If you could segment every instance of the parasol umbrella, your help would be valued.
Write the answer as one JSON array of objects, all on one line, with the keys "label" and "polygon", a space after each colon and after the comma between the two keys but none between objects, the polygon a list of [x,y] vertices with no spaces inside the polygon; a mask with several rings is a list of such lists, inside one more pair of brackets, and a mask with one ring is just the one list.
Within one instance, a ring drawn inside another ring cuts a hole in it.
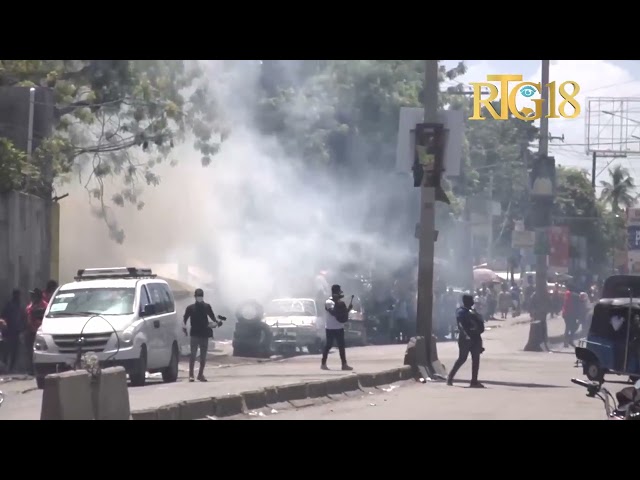
[{"label": "parasol umbrella", "polygon": [[492,270],[487,268],[478,268],[473,270],[474,286],[478,287],[485,283],[502,283],[502,279]]}]

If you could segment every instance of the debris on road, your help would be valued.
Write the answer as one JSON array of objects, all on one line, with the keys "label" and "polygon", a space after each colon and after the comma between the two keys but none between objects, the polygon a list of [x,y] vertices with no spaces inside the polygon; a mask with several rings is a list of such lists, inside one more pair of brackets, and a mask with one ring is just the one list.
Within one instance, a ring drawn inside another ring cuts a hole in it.
[{"label": "debris on road", "polygon": [[399,387],[395,385],[390,385],[389,387],[383,388],[381,389],[386,392],[390,392]]}]

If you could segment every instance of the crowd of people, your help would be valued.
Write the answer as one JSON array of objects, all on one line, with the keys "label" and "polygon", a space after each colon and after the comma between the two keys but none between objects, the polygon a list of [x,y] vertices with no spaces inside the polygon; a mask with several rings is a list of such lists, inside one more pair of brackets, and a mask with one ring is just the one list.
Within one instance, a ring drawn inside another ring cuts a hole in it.
[{"label": "crowd of people", "polygon": [[[517,317],[525,313],[533,316],[537,307],[534,276],[529,276],[524,285],[520,281],[485,283],[473,292],[474,310],[485,320],[504,320],[510,316]],[[595,302],[598,289],[596,285],[588,287],[572,281],[551,285],[544,309],[551,318],[561,315],[565,323],[565,346],[573,345],[576,333],[581,329],[585,334],[589,327],[591,304]],[[462,291],[449,287],[437,289],[434,293],[434,328],[438,338],[453,337],[457,328],[453,312],[460,307]]]},{"label": "crowd of people", "polygon": [[[486,284],[476,290],[474,299],[476,311],[486,320],[507,319],[510,313],[514,318],[524,313],[534,315],[537,306],[534,276],[529,276],[524,287],[515,282]],[[548,303],[545,307],[545,311],[551,318],[561,315],[565,323],[565,331],[564,340],[565,346],[573,345],[576,333],[581,329],[585,334],[589,327],[589,316],[591,304],[597,300],[596,295],[597,289],[595,285],[587,288],[570,281],[563,284],[557,283],[549,290]]]},{"label": "crowd of people", "polygon": [[10,298],[6,303],[0,313],[0,373],[26,373],[33,374],[32,354],[36,333],[42,324],[45,311],[53,294],[58,287],[58,283],[54,280],[50,280],[45,287],[44,291],[37,287],[29,291],[29,301],[24,303],[22,293],[18,288],[13,290]]}]

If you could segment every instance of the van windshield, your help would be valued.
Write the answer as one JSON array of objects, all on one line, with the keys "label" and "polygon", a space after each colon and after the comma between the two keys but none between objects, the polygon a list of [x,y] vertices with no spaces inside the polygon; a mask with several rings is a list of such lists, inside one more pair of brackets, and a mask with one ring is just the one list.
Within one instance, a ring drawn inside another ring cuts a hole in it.
[{"label": "van windshield", "polygon": [[94,288],[92,289],[81,289],[60,291],[52,300],[47,317],[72,316],[105,315],[123,315],[132,314],[135,296],[135,288]]},{"label": "van windshield", "polygon": [[269,303],[266,308],[265,316],[271,317],[272,316],[312,316],[316,315],[316,311],[314,302],[310,300],[300,300],[294,299],[290,300],[274,300]]}]

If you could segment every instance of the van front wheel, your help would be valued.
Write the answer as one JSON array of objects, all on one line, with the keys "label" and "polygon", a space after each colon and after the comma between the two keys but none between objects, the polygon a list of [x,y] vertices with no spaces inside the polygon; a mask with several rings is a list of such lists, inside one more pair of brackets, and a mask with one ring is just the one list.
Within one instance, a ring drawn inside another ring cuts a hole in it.
[{"label": "van front wheel", "polygon": [[179,372],[179,353],[178,349],[177,344],[173,343],[172,350],[171,359],[168,367],[162,370],[162,376],[164,383],[172,383],[177,381]]},{"label": "van front wheel", "polygon": [[137,363],[134,368],[129,374],[131,385],[136,387],[140,386],[144,386],[146,381],[147,361],[147,355],[146,346],[142,344],[141,350],[140,357],[136,363]]}]

